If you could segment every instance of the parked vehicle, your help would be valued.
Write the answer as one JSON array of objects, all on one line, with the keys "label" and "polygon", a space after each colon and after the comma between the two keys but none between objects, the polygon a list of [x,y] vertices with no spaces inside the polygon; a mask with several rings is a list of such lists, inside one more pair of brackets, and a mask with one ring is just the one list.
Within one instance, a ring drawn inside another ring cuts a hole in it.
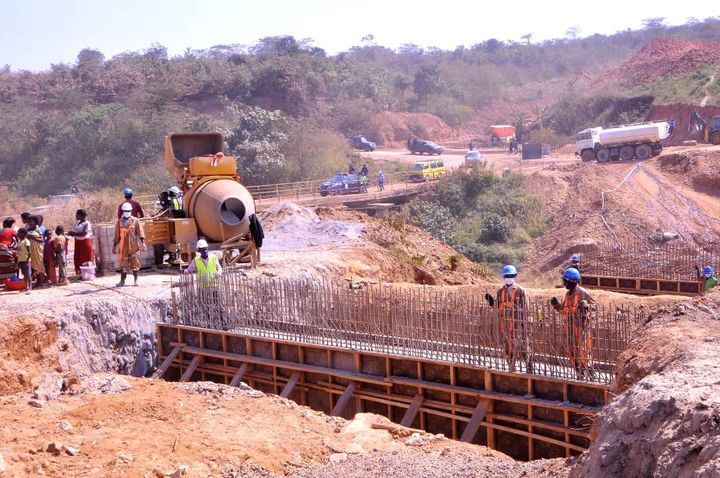
[{"label": "parked vehicle", "polygon": [[605,129],[599,127],[586,129],[578,133],[575,154],[585,161],[596,160],[601,163],[611,160],[623,160],[628,161],[634,158],[645,160],[652,156],[660,154],[662,147],[661,141],[670,135],[670,126],[668,122],[654,122],[629,125]]},{"label": "parked vehicle", "polygon": [[480,152],[476,150],[466,151],[465,158],[465,167],[473,167],[483,165],[484,161]]},{"label": "parked vehicle", "polygon": [[413,182],[420,182],[439,179],[441,177],[446,174],[446,169],[442,160],[419,160],[410,169],[408,179]]},{"label": "parked vehicle", "polygon": [[368,179],[362,180],[358,174],[351,174],[344,172],[338,172],[336,175],[321,184],[319,192],[321,196],[356,193],[366,193],[368,190]]},{"label": "parked vehicle", "polygon": [[416,139],[411,142],[409,142],[408,147],[412,154],[421,154],[426,153],[432,155],[439,155],[443,152],[443,148],[435,143],[434,142],[425,140],[421,141]]},{"label": "parked vehicle", "polygon": [[720,144],[720,116],[715,116],[711,117],[709,125],[706,121],[698,112],[694,111],[691,114],[689,125],[689,131],[701,137],[702,141],[716,145]]},{"label": "parked vehicle", "polygon": [[363,136],[359,135],[355,135],[350,137],[352,147],[359,150],[368,151],[374,151],[376,148],[376,143],[372,142],[368,140]]}]

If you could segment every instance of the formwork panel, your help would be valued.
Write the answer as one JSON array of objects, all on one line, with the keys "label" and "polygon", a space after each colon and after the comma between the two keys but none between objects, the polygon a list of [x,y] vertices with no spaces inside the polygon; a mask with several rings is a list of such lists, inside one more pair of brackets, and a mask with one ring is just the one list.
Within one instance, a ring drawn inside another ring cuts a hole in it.
[{"label": "formwork panel", "polygon": [[[204,348],[212,350],[223,351],[223,341],[222,336],[218,334],[208,333],[203,333]],[[224,363],[223,359],[212,357],[206,357],[204,362],[211,364],[217,364],[219,365]]]},{"label": "formwork panel", "polygon": [[568,397],[571,402],[591,406],[603,406],[604,402],[604,393],[603,389],[574,384],[570,383],[568,386]]},{"label": "formwork panel", "polygon": [[277,357],[279,360],[296,363],[300,363],[300,347],[296,345],[292,345],[283,343],[279,343],[277,347]]},{"label": "formwork panel", "polygon": [[314,365],[326,367],[328,364],[328,356],[326,351],[314,348],[304,348],[304,363]]},{"label": "formwork panel", "polygon": [[484,389],[484,373],[476,369],[472,369],[463,367],[456,367],[456,385],[469,388],[473,388],[481,390]]},{"label": "formwork panel", "polygon": [[527,418],[527,405],[512,402],[502,401],[494,401],[494,407],[493,412],[500,414],[510,415],[514,416],[523,417]]},{"label": "formwork panel", "polygon": [[184,330],[182,334],[184,343],[190,346],[197,347],[201,346],[200,339],[200,332],[195,330]]},{"label": "formwork panel", "polygon": [[384,357],[380,357],[368,355],[361,355],[361,365],[360,369],[361,373],[373,375],[384,376],[385,374],[385,365],[386,361]]},{"label": "formwork panel", "polygon": [[422,366],[423,376],[424,379],[432,382],[450,384],[450,368],[448,365],[429,362],[423,362]]},{"label": "formwork panel", "polygon": [[566,456],[565,449],[558,445],[538,440],[535,440],[533,445],[534,447],[534,457],[553,458],[560,458]]},{"label": "formwork panel", "polygon": [[561,425],[564,423],[564,415],[562,410],[561,410],[539,406],[533,406],[533,418],[543,421],[547,422],[554,423]]},{"label": "formwork panel", "polygon": [[505,393],[518,394],[523,395],[527,394],[527,378],[522,376],[522,378],[510,375],[503,375],[493,374],[492,386],[494,391]]},{"label": "formwork panel", "polygon": [[427,414],[425,422],[426,422],[426,430],[430,433],[436,434],[441,433],[448,437],[452,438],[452,420],[448,418],[429,414]]},{"label": "formwork panel", "polygon": [[259,357],[269,358],[273,358],[273,347],[272,342],[260,340],[253,340],[252,344],[253,350],[253,355]]},{"label": "formwork panel", "polygon": [[329,394],[324,391],[313,389],[309,389],[307,393],[307,405],[312,408],[323,412],[329,414],[331,410]]},{"label": "formwork panel", "polygon": [[354,357],[353,353],[349,353],[343,352],[333,351],[331,357],[331,367],[340,370],[353,371],[355,370]]},{"label": "formwork panel", "polygon": [[227,338],[227,351],[232,353],[245,355],[246,353],[247,355],[246,340],[244,337],[240,337],[229,335]]},{"label": "formwork panel", "polygon": [[562,383],[552,381],[540,380],[537,379],[533,381],[533,394],[537,397],[542,399],[559,401],[563,401],[563,387]]},{"label": "formwork panel", "polygon": [[391,375],[412,378],[418,378],[418,372],[417,361],[415,360],[392,359],[390,362],[390,369],[389,374]]},{"label": "formwork panel", "polygon": [[[529,456],[527,447],[528,443],[526,439],[518,438],[518,435],[502,430],[495,430],[495,435],[496,449],[501,452],[506,454],[517,460],[527,461]],[[503,426],[509,426],[511,425],[503,422]]]}]

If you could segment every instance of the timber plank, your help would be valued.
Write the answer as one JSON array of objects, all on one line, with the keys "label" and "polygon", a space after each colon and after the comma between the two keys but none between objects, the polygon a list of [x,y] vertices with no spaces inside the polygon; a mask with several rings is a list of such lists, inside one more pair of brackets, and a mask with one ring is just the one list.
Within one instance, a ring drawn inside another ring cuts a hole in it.
[{"label": "timber plank", "polygon": [[466,426],[460,439],[460,441],[471,443],[473,440],[479,428],[485,417],[490,401],[486,399],[480,399],[471,417],[470,421]]},{"label": "timber plank", "polygon": [[202,359],[202,357],[198,355],[195,355],[190,363],[188,367],[184,372],[179,381],[184,382],[188,381],[196,369]]},{"label": "timber plank", "polygon": [[175,346],[164,360],[160,366],[153,375],[151,379],[158,379],[162,377],[168,369],[180,352],[181,348],[180,346]]},{"label": "timber plank", "polygon": [[247,363],[243,363],[233,377],[230,383],[228,384],[232,387],[238,387],[247,372],[248,368],[249,367]]},{"label": "timber plank", "polygon": [[341,415],[344,410],[349,403],[352,398],[356,388],[356,382],[350,382],[341,395],[331,413],[332,416],[337,416]]},{"label": "timber plank", "polygon": [[403,417],[401,421],[401,425],[406,427],[410,427],[414,420],[416,415],[420,408],[424,400],[424,396],[421,394],[417,394],[414,398],[406,412]]},{"label": "timber plank", "polygon": [[283,398],[288,398],[291,394],[299,379],[301,375],[299,371],[295,371],[291,376],[282,391],[280,395]]}]

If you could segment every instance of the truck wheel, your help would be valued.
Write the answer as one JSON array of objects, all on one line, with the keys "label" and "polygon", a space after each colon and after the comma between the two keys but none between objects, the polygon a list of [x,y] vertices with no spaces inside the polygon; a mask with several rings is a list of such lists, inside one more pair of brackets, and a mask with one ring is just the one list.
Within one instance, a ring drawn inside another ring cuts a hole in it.
[{"label": "truck wheel", "polygon": [[713,145],[719,145],[720,143],[720,131],[719,131],[712,133],[710,137],[710,140]]},{"label": "truck wheel", "polygon": [[635,149],[635,154],[639,161],[640,160],[645,160],[649,158],[652,154],[652,148],[647,144],[640,144],[642,145],[638,145]]},{"label": "truck wheel", "polygon": [[603,148],[599,149],[596,153],[596,158],[599,163],[603,163],[607,162],[610,158],[610,153],[607,149]]},{"label": "truck wheel", "polygon": [[632,146],[625,146],[619,149],[619,156],[621,160],[625,161],[629,161],[633,159],[635,152]]},{"label": "truck wheel", "polygon": [[581,156],[581,160],[585,162],[587,162],[595,160],[595,155],[594,151],[590,149],[587,149],[582,151]]}]

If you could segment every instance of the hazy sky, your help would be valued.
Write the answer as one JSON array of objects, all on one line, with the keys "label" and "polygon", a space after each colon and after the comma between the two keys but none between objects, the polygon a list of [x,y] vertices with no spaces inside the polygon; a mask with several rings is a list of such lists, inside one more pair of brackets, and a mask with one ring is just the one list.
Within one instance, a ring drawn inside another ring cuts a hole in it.
[{"label": "hazy sky", "polygon": [[720,14],[720,6],[713,11],[712,2],[697,2],[629,0],[576,1],[500,0],[416,0],[412,1],[380,0],[204,0],[0,0],[0,65],[9,64],[13,70],[25,69],[38,70],[48,68],[51,63],[74,62],[79,51],[87,46],[98,49],[108,57],[126,51],[141,51],[156,42],[166,46],[171,55],[181,54],[186,48],[201,49],[220,44],[252,44],[262,37],[287,34],[300,38],[313,38],[315,44],[332,54],[360,44],[363,37],[372,33],[377,44],[394,47],[407,43],[451,49],[459,45],[469,46],[490,38],[519,40],[525,34],[532,33],[534,40],[563,37],[569,27],[579,26],[581,36],[639,28],[646,17],[665,17],[668,24],[683,24],[688,17],[704,18]]}]

